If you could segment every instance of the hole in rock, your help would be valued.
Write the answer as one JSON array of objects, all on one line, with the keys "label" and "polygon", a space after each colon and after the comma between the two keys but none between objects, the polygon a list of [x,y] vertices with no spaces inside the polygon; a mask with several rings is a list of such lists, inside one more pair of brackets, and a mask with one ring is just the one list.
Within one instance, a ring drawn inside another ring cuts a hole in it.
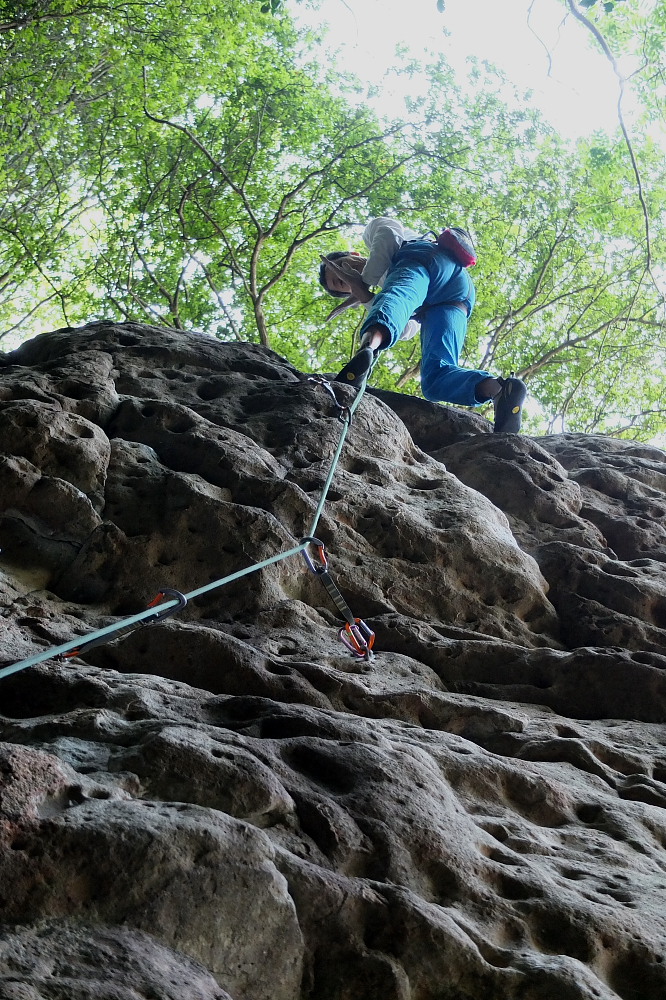
[{"label": "hole in rock", "polygon": [[440,478],[436,479],[430,480],[419,480],[410,487],[413,491],[417,492],[435,490],[444,487],[444,481]]},{"label": "hole in rock", "polygon": [[631,578],[636,578],[640,575],[635,570],[622,563],[609,562],[600,567],[603,572],[610,575],[621,576]]},{"label": "hole in rock", "polygon": [[335,829],[326,810],[321,809],[317,800],[310,800],[304,796],[294,793],[293,797],[296,805],[296,813],[302,830],[305,835],[311,837],[323,854],[330,857],[335,852],[338,842]]},{"label": "hole in rock", "polygon": [[652,614],[652,621],[658,628],[666,630],[666,602],[662,600],[658,600],[654,602],[651,610]]},{"label": "hole in rock", "polygon": [[499,893],[503,898],[513,900],[523,900],[542,897],[544,893],[542,889],[525,883],[514,877],[502,874],[499,881]]},{"label": "hole in rock", "polygon": [[629,893],[623,890],[618,890],[612,887],[604,887],[597,890],[602,894],[608,895],[617,901],[626,904],[633,904],[633,898]]},{"label": "hole in rock", "polygon": [[570,727],[561,725],[556,725],[556,729],[557,735],[563,738],[579,738],[579,734],[575,730]]},{"label": "hole in rock", "polygon": [[320,736],[319,730],[311,721],[290,716],[274,716],[260,720],[260,734],[262,738],[275,739],[286,739],[304,736]]},{"label": "hole in rock", "polygon": [[628,949],[618,958],[608,974],[608,982],[611,988],[624,1000],[650,1000],[666,996],[666,980],[663,967],[649,962],[646,955]]},{"label": "hole in rock", "polygon": [[80,785],[69,786],[67,793],[68,801],[72,804],[80,805],[84,803],[86,798]]},{"label": "hole in rock", "polygon": [[62,384],[58,387],[58,391],[72,399],[79,400],[83,400],[89,397],[94,390],[90,385],[74,382],[67,382]]},{"label": "hole in rock", "polygon": [[576,816],[584,823],[592,823],[597,822],[603,818],[603,811],[602,807],[596,804],[583,804],[576,808]]},{"label": "hole in rock", "polygon": [[195,427],[195,422],[187,417],[184,417],[169,423],[167,429],[172,433],[176,434],[185,433]]},{"label": "hole in rock", "polygon": [[503,851],[493,848],[492,848],[486,852],[486,855],[490,860],[500,864],[511,866],[517,866],[521,865],[522,861],[520,858],[515,858],[511,855]]},{"label": "hole in rock", "polygon": [[588,873],[575,869],[563,869],[560,874],[565,878],[576,881],[584,880],[588,877]]},{"label": "hole in rock", "polygon": [[509,837],[509,832],[505,827],[500,824],[494,824],[489,823],[481,825],[483,829],[498,841],[501,843],[505,842]]},{"label": "hole in rock", "polygon": [[137,346],[140,342],[138,338],[127,334],[123,334],[118,337],[118,345],[125,347]]},{"label": "hole in rock", "polygon": [[[542,618],[544,612],[542,606],[536,604],[523,615],[523,619],[526,624],[530,624],[537,621]],[[553,684],[549,681],[547,684],[537,685],[543,687],[549,687]]]},{"label": "hole in rock", "polygon": [[266,662],[266,668],[267,672],[275,675],[284,676],[289,676],[291,672],[290,668],[282,664],[274,662]]},{"label": "hole in rock", "polygon": [[220,396],[224,393],[224,387],[214,382],[204,382],[197,387],[196,392],[199,397],[200,398],[207,401],[218,398]]},{"label": "hole in rock", "polygon": [[277,655],[282,656],[287,656],[292,655],[298,652],[299,648],[296,643],[285,645],[280,646],[277,650]]},{"label": "hole in rock", "polygon": [[630,652],[630,659],[638,663],[650,666],[661,668],[661,664],[656,661],[656,657],[654,653],[644,652]]},{"label": "hole in rock", "polygon": [[583,926],[582,922],[563,909],[550,908],[548,904],[543,905],[538,912],[530,914],[530,920],[536,942],[546,951],[558,955],[566,955],[583,962],[589,962],[594,954],[594,940],[592,934]]},{"label": "hole in rock", "polygon": [[344,794],[352,791],[357,784],[355,772],[341,761],[315,747],[309,746],[296,746],[291,748],[285,756],[294,769],[335,793]]},{"label": "hole in rock", "polygon": [[461,897],[460,879],[456,872],[449,866],[441,862],[437,862],[429,866],[428,874],[430,878],[432,892],[435,894],[437,905],[450,905]]}]

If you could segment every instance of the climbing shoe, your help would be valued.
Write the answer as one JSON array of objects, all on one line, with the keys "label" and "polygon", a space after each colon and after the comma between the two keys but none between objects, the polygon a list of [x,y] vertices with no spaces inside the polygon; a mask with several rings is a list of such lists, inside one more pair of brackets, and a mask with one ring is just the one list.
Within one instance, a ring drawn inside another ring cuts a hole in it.
[{"label": "climbing shoe", "polygon": [[498,378],[502,388],[499,394],[494,398],[493,403],[495,411],[494,433],[506,433],[515,434],[519,433],[521,425],[523,404],[527,394],[527,388],[521,380],[513,376],[505,379]]},{"label": "climbing shoe", "polygon": [[374,362],[376,356],[374,351],[368,347],[364,347],[359,350],[335,377],[335,381],[341,382],[358,386],[370,370]]}]

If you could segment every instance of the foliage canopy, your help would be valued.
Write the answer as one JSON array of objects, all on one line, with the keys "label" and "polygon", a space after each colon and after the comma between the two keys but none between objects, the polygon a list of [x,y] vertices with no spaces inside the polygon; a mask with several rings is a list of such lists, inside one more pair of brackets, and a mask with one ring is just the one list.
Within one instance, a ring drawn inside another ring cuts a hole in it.
[{"label": "foliage canopy", "polygon": [[[595,431],[649,438],[666,427],[663,299],[645,269],[645,228],[625,147],[601,135],[574,145],[562,141],[523,101],[505,101],[507,82],[489,66],[472,65],[469,87],[460,88],[442,58],[427,66],[431,86],[391,120],[380,120],[366,108],[359,86],[336,79],[333,69],[320,66],[286,15],[260,11],[255,0],[57,0],[0,2],[0,138],[5,156],[0,169],[0,331],[15,336],[104,317],[131,319],[206,331],[224,339],[255,340],[273,348],[305,370],[334,371],[350,353],[357,315],[324,325],[329,305],[315,281],[319,253],[358,242],[362,223],[376,214],[396,215],[419,232],[458,222],[475,234],[480,260],[473,274],[480,294],[466,345],[467,363],[524,376],[541,407],[526,429]],[[647,185],[653,260],[663,259],[666,195],[663,156],[651,140],[639,138],[636,146]],[[418,346],[410,342],[399,345],[375,372],[381,385],[417,393]],[[397,72],[407,80],[424,67],[404,60]],[[627,30],[616,11],[613,30],[620,46]]]}]

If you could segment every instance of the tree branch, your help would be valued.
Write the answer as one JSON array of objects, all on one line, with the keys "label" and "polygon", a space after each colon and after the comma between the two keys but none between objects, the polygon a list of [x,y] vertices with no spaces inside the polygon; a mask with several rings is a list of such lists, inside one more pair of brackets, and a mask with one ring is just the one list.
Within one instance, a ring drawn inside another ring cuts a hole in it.
[{"label": "tree branch", "polygon": [[[610,63],[618,83],[618,89],[617,112],[618,120],[629,155],[633,172],[635,177],[639,199],[643,215],[646,246],[645,273],[648,273],[655,288],[663,301],[664,296],[652,272],[652,255],[650,219],[641,175],[632,142],[625,121],[622,106],[625,88],[625,78],[606,40],[595,24],[586,17],[578,8],[574,0],[566,0],[569,9],[573,15],[593,36]],[[639,289],[642,281],[642,276],[638,284]]]}]

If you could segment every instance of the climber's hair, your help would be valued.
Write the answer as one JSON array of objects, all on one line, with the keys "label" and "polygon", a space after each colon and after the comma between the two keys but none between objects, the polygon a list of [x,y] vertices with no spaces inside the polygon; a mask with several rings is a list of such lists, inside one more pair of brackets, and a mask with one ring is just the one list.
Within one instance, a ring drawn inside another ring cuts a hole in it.
[{"label": "climber's hair", "polygon": [[321,286],[332,296],[342,298],[347,298],[347,293],[340,291],[336,291],[329,288],[326,281],[326,260],[335,261],[340,258],[349,256],[349,251],[335,251],[326,255],[326,259],[321,262],[319,269],[319,274],[318,279]]}]

